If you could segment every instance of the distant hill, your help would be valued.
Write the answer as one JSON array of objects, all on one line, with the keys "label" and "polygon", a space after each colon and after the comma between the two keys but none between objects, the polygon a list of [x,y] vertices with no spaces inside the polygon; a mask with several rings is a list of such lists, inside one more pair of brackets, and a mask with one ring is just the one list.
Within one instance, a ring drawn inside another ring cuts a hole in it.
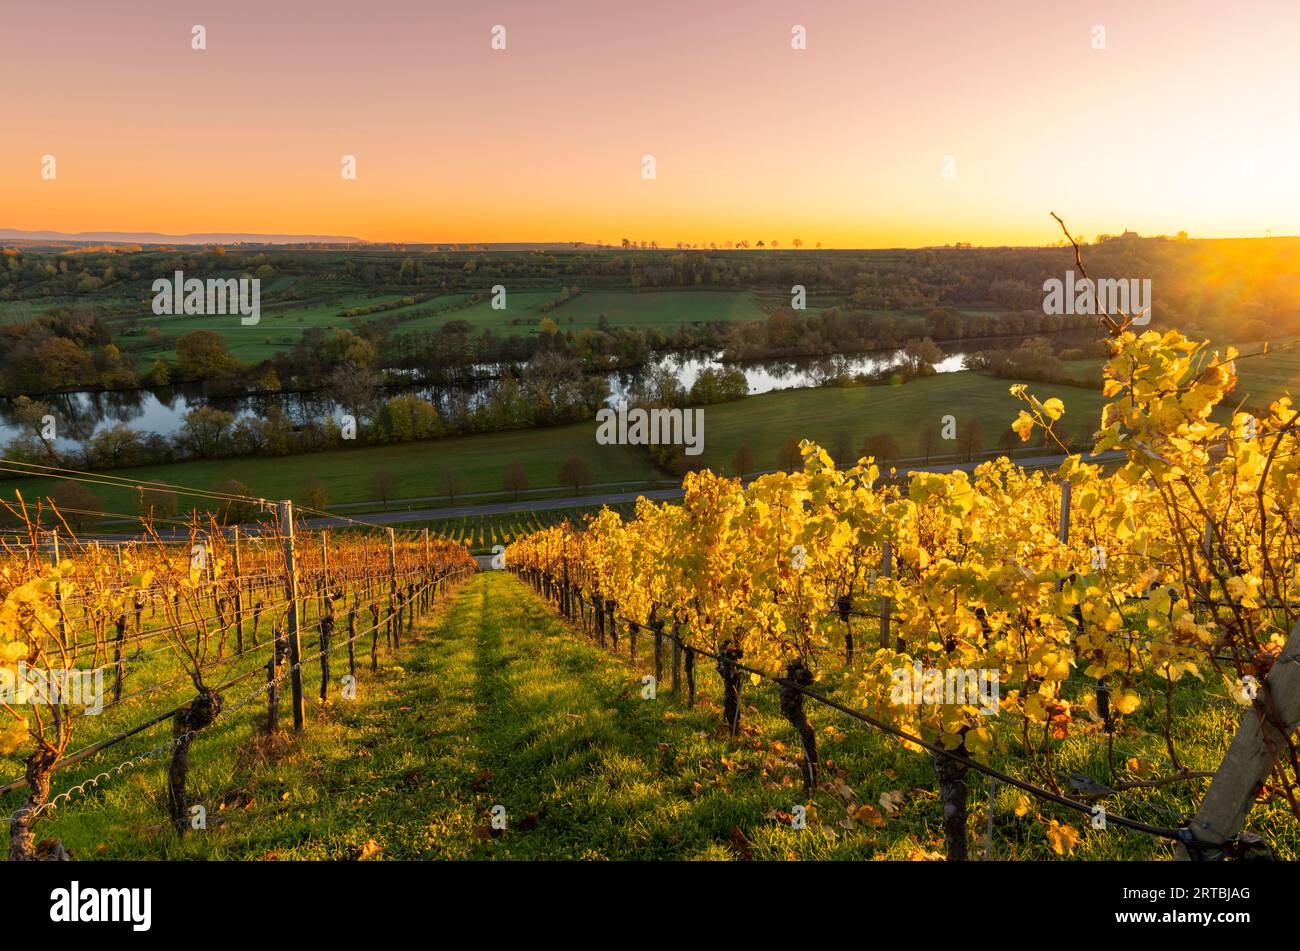
[{"label": "distant hill", "polygon": [[126,232],[98,231],[71,233],[52,231],[28,231],[13,229],[0,229],[0,241],[17,241],[34,243],[171,245],[244,244],[276,245],[313,244],[363,244],[362,239],[346,236],[242,233],[204,233],[173,235],[151,232]]},{"label": "distant hill", "polygon": [[319,247],[328,246],[365,245],[367,249],[381,251],[442,251],[529,252],[612,250],[614,246],[577,241],[527,242],[409,242],[371,241],[349,236],[297,234],[217,233],[166,234],[154,232],[91,231],[72,233],[53,231],[30,231],[0,228],[0,241],[13,246],[31,246],[41,248],[63,248],[87,245],[163,246],[241,245],[266,246],[310,245]]}]

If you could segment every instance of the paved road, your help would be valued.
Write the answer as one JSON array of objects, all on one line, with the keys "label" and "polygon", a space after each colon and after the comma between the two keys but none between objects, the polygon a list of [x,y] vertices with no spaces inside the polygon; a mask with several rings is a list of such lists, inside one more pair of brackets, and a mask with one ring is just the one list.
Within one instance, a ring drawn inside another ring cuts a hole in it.
[{"label": "paved road", "polygon": [[[308,528],[342,527],[359,524],[394,525],[467,516],[533,512],[567,508],[597,506],[633,502],[639,497],[659,501],[681,497],[683,489],[678,485],[668,488],[577,496],[431,508],[370,512],[351,518],[345,516],[312,518],[304,520]],[[968,463],[948,463],[931,466],[898,466],[902,472],[943,472],[959,470],[971,471],[987,459]],[[1044,468],[1058,466],[1066,458],[1060,454],[1018,458],[1015,463],[1026,468]],[[1124,453],[1112,451],[1085,458],[1089,462],[1107,462],[1124,458]],[[84,537],[110,541],[131,540],[136,535],[102,533]],[[159,536],[165,539],[189,536],[185,530],[172,533],[159,531]],[[252,533],[259,532],[256,523],[240,527]]]},{"label": "paved road", "polygon": [[[589,506],[611,505],[635,501],[640,496],[656,501],[681,497],[683,489],[678,485],[670,488],[546,499],[383,512],[370,512],[357,517],[355,521],[378,524],[396,524],[466,516],[529,512]],[[968,463],[949,463],[932,466],[906,466],[903,472],[943,472],[959,470],[971,471],[987,459]],[[1017,459],[1017,464],[1025,468],[1057,467],[1067,457],[1060,455],[1044,455]],[[306,520],[310,528],[333,527],[349,524],[345,518],[317,518]],[[1086,458],[1090,462],[1107,462],[1124,458],[1124,453],[1113,451]]]}]

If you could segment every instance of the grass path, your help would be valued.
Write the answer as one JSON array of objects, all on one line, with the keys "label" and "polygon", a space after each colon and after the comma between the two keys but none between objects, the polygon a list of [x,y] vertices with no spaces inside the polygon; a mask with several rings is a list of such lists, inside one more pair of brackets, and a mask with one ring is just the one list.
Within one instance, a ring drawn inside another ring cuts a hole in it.
[{"label": "grass path", "polygon": [[[351,858],[369,853],[395,859],[514,858],[559,859],[733,857],[741,841],[731,830],[762,823],[764,811],[797,801],[793,761],[786,792],[769,792],[770,806],[754,800],[757,788],[738,795],[730,782],[739,765],[736,748],[750,743],[724,738],[713,703],[687,712],[668,700],[642,701],[636,673],[566,631],[560,621],[516,579],[503,573],[481,573],[456,596],[441,624],[409,650],[369,699],[335,714],[343,735],[323,743],[309,736],[301,753],[260,774],[250,807],[220,833],[222,857]],[[504,806],[507,831],[493,835],[492,808]],[[770,822],[775,838],[793,837]]]},{"label": "grass path", "polygon": [[[640,680],[653,645],[644,635],[639,649],[643,670],[628,665],[626,637],[616,658],[570,629],[524,584],[505,572],[483,572],[418,625],[395,657],[382,657],[379,672],[360,669],[357,701],[310,702],[306,734],[268,745],[248,724],[200,739],[192,756],[192,798],[209,808],[209,829],[180,838],[160,821],[165,809],[160,768],[131,775],[48,823],[41,836],[58,835],[78,858],[343,859],[788,859],[936,858],[942,851],[940,812],[928,759],[821,709],[810,709],[823,763],[823,786],[806,798],[799,783],[797,737],[777,709],[776,690],[744,685],[742,735],[732,739],[721,725],[718,677],[703,661],[697,667],[698,700],[692,709],[662,684],[656,701],[642,699]],[[1081,833],[1076,859],[1159,858],[1166,852],[1144,835],[1090,832],[1075,814],[1051,808],[1018,809],[1016,790],[1000,787],[994,803],[995,859],[1053,858],[1044,831],[1048,818],[1073,823]],[[988,804],[986,781],[971,774],[970,818],[973,854],[981,854]],[[1100,775],[1092,744],[1066,745],[1058,768]],[[1221,714],[1208,705],[1188,721],[1210,748],[1223,743]],[[1166,788],[1152,793],[1151,809],[1179,808]],[[807,807],[807,829],[793,830],[789,817],[797,804]],[[507,829],[492,829],[493,806],[503,807]],[[1273,815],[1256,817],[1267,828]]]}]

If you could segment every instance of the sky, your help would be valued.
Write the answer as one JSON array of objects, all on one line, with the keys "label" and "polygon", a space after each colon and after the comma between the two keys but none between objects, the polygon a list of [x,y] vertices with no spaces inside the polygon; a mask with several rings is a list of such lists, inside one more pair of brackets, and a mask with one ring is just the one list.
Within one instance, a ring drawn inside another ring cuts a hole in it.
[{"label": "sky", "polygon": [[[1300,4],[1292,0],[1156,0],[1066,3],[1055,0],[687,0],[472,0],[79,2],[7,4],[0,33],[0,85],[7,93],[0,133],[0,229],[306,233],[413,242],[656,241],[660,246],[744,240],[844,247],[1045,244],[1060,238],[1051,210],[1084,237],[1124,231],[1216,237],[1300,234]],[[341,176],[344,155],[356,156],[356,180]],[[206,49],[192,49],[193,26],[204,26]],[[806,49],[792,49],[795,26],[805,29]],[[505,27],[505,50],[491,48],[497,25]],[[654,178],[643,177],[645,155],[654,156]]]}]

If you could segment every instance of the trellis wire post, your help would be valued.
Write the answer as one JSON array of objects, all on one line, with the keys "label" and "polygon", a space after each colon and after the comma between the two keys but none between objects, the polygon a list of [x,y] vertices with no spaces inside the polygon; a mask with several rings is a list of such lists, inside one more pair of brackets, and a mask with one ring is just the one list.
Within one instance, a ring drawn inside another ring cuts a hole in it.
[{"label": "trellis wire post", "polygon": [[234,612],[236,628],[236,648],[239,653],[243,653],[243,600],[241,574],[240,530],[236,526],[233,530],[232,547],[232,565],[234,584]]},{"label": "trellis wire post", "polygon": [[291,676],[292,702],[295,731],[301,731],[305,723],[299,626],[299,582],[295,561],[293,512],[291,500],[281,500],[279,504],[280,529],[283,540],[286,563],[287,635]]},{"label": "trellis wire post", "polygon": [[323,617],[326,612],[326,605],[330,597],[329,589],[330,577],[329,530],[322,528],[321,533],[321,556],[322,560],[321,577],[321,596],[319,614]]},{"label": "trellis wire post", "polygon": [[[1240,832],[1261,788],[1274,768],[1280,755],[1287,747],[1289,735],[1300,725],[1300,624],[1299,620],[1292,628],[1285,646],[1259,688],[1213,778],[1197,813],[1186,829],[1195,853],[1184,842],[1178,845],[1174,856],[1178,860],[1224,857],[1220,845],[1235,838]],[[1204,843],[1205,850],[1195,849],[1196,843]]]},{"label": "trellis wire post", "polygon": [[1072,493],[1070,480],[1064,479],[1061,486],[1061,498],[1058,537],[1062,544],[1068,543],[1070,522],[1070,510]]},{"label": "trellis wire post", "polygon": [[[424,566],[424,574],[426,581],[430,578],[432,573],[430,555],[430,549],[429,530],[426,526],[422,531],[422,535]],[[426,584],[425,588],[421,595],[422,610],[428,610],[432,603],[433,595]]]},{"label": "trellis wire post", "polygon": [[397,575],[395,537],[394,529],[390,527],[387,530],[389,546],[390,591],[388,608],[389,612],[389,629],[394,649],[399,646],[400,628],[400,620],[396,614],[397,604]]}]

